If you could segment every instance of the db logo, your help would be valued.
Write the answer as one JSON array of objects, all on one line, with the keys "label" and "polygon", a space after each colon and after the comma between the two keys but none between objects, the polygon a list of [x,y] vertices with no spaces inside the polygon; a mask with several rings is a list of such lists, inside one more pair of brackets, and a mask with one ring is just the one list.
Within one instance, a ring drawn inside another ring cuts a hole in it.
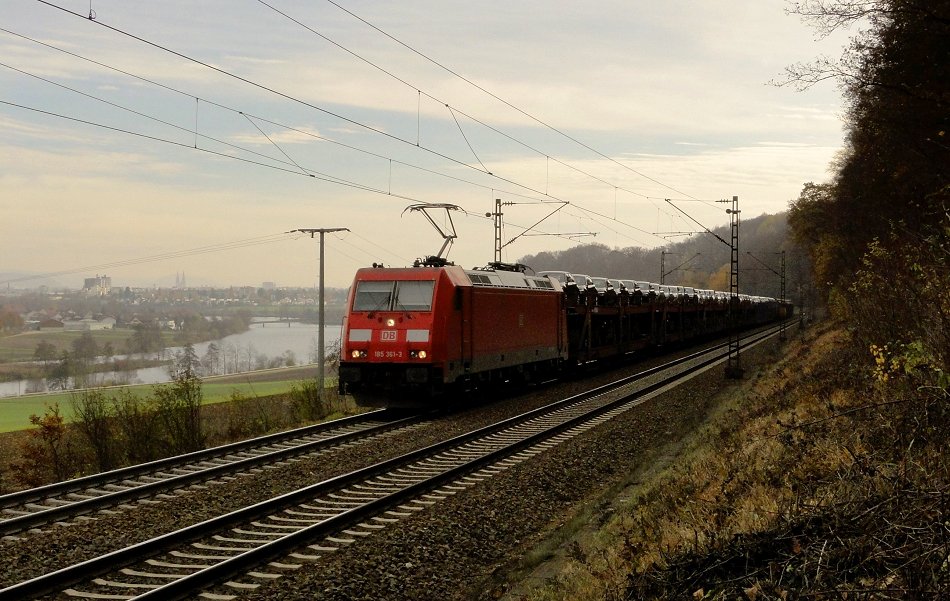
[{"label": "db logo", "polygon": [[380,340],[384,342],[397,342],[397,330],[385,330],[380,332]]}]

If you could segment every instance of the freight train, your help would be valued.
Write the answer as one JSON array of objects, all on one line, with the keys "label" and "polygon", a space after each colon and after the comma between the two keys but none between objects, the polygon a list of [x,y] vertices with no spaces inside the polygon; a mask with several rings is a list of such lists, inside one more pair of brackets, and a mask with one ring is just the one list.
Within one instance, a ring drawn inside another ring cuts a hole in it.
[{"label": "freight train", "polygon": [[527,275],[523,266],[497,263],[481,269],[465,269],[451,264],[393,268],[376,267],[359,269],[350,290],[342,333],[338,388],[364,406],[416,407],[428,405],[446,393],[478,390],[513,382],[530,382],[552,378],[586,365],[613,360],[651,348],[727,331],[731,326],[748,327],[783,317],[791,309],[774,299],[654,284],[629,280],[614,280],[558,271]]}]

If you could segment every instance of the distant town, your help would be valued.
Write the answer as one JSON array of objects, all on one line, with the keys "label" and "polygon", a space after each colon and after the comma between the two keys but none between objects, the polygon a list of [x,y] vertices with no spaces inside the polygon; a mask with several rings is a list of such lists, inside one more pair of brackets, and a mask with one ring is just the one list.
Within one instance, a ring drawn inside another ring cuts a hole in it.
[{"label": "distant town", "polygon": [[[117,327],[133,328],[144,323],[155,324],[165,330],[180,330],[189,314],[199,313],[205,317],[227,315],[243,309],[252,315],[314,321],[317,315],[317,292],[314,288],[280,287],[273,282],[264,282],[259,286],[216,288],[208,286],[188,287],[184,273],[177,275],[174,288],[114,286],[113,277],[98,274],[85,279],[82,289],[55,288],[43,285],[30,288],[15,288],[8,286],[0,291],[0,330],[6,334],[27,331],[92,331],[113,329]],[[325,292],[328,315],[336,315],[346,298],[346,289],[328,288]]]}]

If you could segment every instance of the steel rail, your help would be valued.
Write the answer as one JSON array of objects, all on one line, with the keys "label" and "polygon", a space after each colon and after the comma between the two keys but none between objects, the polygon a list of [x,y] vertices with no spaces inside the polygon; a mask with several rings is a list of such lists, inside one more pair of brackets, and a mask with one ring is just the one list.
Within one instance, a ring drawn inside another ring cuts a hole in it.
[{"label": "steel rail", "polygon": [[328,428],[357,422],[386,411],[383,409],[331,421],[218,446],[189,453],[160,459],[87,476],[7,494],[0,496],[0,509],[20,505],[38,500],[124,480],[133,477],[175,467],[181,464],[193,463],[245,450],[249,448],[278,443],[290,438],[297,438],[307,435],[317,433]]},{"label": "steel rail", "polygon": [[[91,488],[112,484],[124,484],[124,489],[34,511],[0,521],[0,535],[8,535],[48,523],[85,515],[94,511],[214,479],[228,474],[240,472],[318,450],[407,425],[419,417],[411,416],[386,422],[360,430],[351,430],[324,438],[239,459],[227,459],[227,463],[206,467],[187,473],[168,476],[157,476],[167,469],[181,469],[214,459],[224,460],[230,455],[282,443],[374,422],[386,414],[385,409],[307,427],[204,450],[62,483],[24,491],[19,499],[21,504],[87,491]],[[135,477],[151,476],[162,479],[153,482],[125,483],[134,473]],[[45,491],[45,496],[35,496],[35,491]]]},{"label": "steel rail", "polygon": [[[660,381],[611,402],[539,431],[529,436],[390,494],[349,510],[210,567],[137,596],[136,600],[160,600],[177,601],[190,598],[197,592],[280,557],[284,557],[295,549],[333,533],[338,532],[381,512],[404,503],[417,496],[512,455],[630,403],[640,404],[656,393],[690,378],[697,372],[726,359],[728,354],[720,354],[704,360]],[[608,385],[597,388],[602,392],[595,394],[585,393],[578,395],[587,398],[598,396],[626,386],[629,382],[615,387]],[[699,354],[706,354],[714,351],[708,350],[702,353],[695,353],[676,361],[677,365],[691,361]],[[745,346],[750,346],[776,335],[777,331],[760,336]],[[637,373],[632,379],[641,379]],[[716,345],[715,350],[726,345]],[[653,367],[649,372],[657,373]]]},{"label": "steel rail", "polygon": [[[315,540],[329,532],[340,530],[375,513],[404,502],[412,496],[439,486],[443,483],[528,447],[635,399],[641,399],[687,378],[692,374],[726,358],[718,352],[725,345],[721,344],[630,376],[554,403],[401,456],[208,520],[0,590],[0,601],[31,598],[60,591],[67,587],[139,562],[175,547],[275,513],[314,498],[393,471],[435,454],[502,431],[511,427],[621,388],[636,381],[714,353],[712,357],[704,359],[684,370],[582,415],[569,418],[562,423],[547,427],[522,439],[420,481],[408,484],[401,490],[372,500],[250,550],[140,595],[135,599],[181,599],[193,594],[195,590],[218,583]],[[746,345],[756,344],[777,334],[776,328]]]}]

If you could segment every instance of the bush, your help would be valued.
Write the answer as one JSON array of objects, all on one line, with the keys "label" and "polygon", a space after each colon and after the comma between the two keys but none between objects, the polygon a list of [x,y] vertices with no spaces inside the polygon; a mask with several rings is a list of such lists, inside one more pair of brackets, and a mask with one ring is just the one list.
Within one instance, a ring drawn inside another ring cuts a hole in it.
[{"label": "bush", "polygon": [[171,384],[154,386],[154,410],[164,435],[165,452],[171,455],[188,453],[202,449],[204,445],[201,418],[201,381],[196,377],[180,377]]},{"label": "bush", "polygon": [[153,387],[152,395],[142,398],[123,388],[111,399],[100,390],[88,390],[70,397],[76,420],[67,426],[57,405],[48,408],[43,416],[31,415],[31,422],[36,428],[29,430],[19,451],[19,459],[10,462],[12,479],[18,486],[33,487],[91,472],[115,469],[124,465],[144,463],[172,455],[200,450],[210,441],[221,444],[323,419],[333,415],[355,412],[355,408],[349,399],[339,397],[334,390],[326,390],[321,398],[313,381],[303,382],[286,395],[245,398],[235,391],[230,402],[202,407],[201,381],[191,371],[178,372],[172,384]]},{"label": "bush", "polygon": [[159,448],[160,429],[156,414],[150,402],[140,398],[127,389],[123,389],[113,402],[113,409],[116,419],[116,427],[120,434],[126,462],[130,464],[144,463],[160,458],[162,454]]},{"label": "bush", "polygon": [[326,403],[318,388],[315,380],[302,381],[299,385],[292,386],[290,394],[292,405],[292,414],[294,421],[301,422],[307,421],[311,422],[320,420],[327,416],[330,412],[329,406]]},{"label": "bush", "polygon": [[93,450],[97,471],[107,471],[115,468],[122,464],[123,460],[116,421],[115,405],[111,400],[107,399],[101,390],[91,389],[70,396],[70,400],[73,410],[75,427],[82,435],[87,445]]},{"label": "bush", "polygon": [[31,487],[45,484],[49,482],[66,480],[76,473],[75,457],[73,453],[74,445],[70,437],[58,404],[48,406],[42,416],[30,415],[30,421],[34,428],[27,431],[28,435],[21,448],[21,460],[11,465],[14,478],[20,484]]},{"label": "bush", "polygon": [[224,408],[227,415],[227,424],[223,434],[225,439],[234,440],[262,435],[277,430],[286,425],[289,416],[283,398],[268,397],[264,398],[258,397],[247,398],[237,391],[233,391],[230,400]]},{"label": "bush", "polygon": [[[936,240],[904,240],[895,234],[885,243],[878,240],[873,241],[863,259],[848,300],[848,322],[853,328],[859,343],[865,348],[890,346],[892,352],[899,354],[910,353],[902,364],[916,370],[930,369],[950,372],[950,253]],[[948,217],[948,240],[942,244],[950,243],[950,217]]]}]

